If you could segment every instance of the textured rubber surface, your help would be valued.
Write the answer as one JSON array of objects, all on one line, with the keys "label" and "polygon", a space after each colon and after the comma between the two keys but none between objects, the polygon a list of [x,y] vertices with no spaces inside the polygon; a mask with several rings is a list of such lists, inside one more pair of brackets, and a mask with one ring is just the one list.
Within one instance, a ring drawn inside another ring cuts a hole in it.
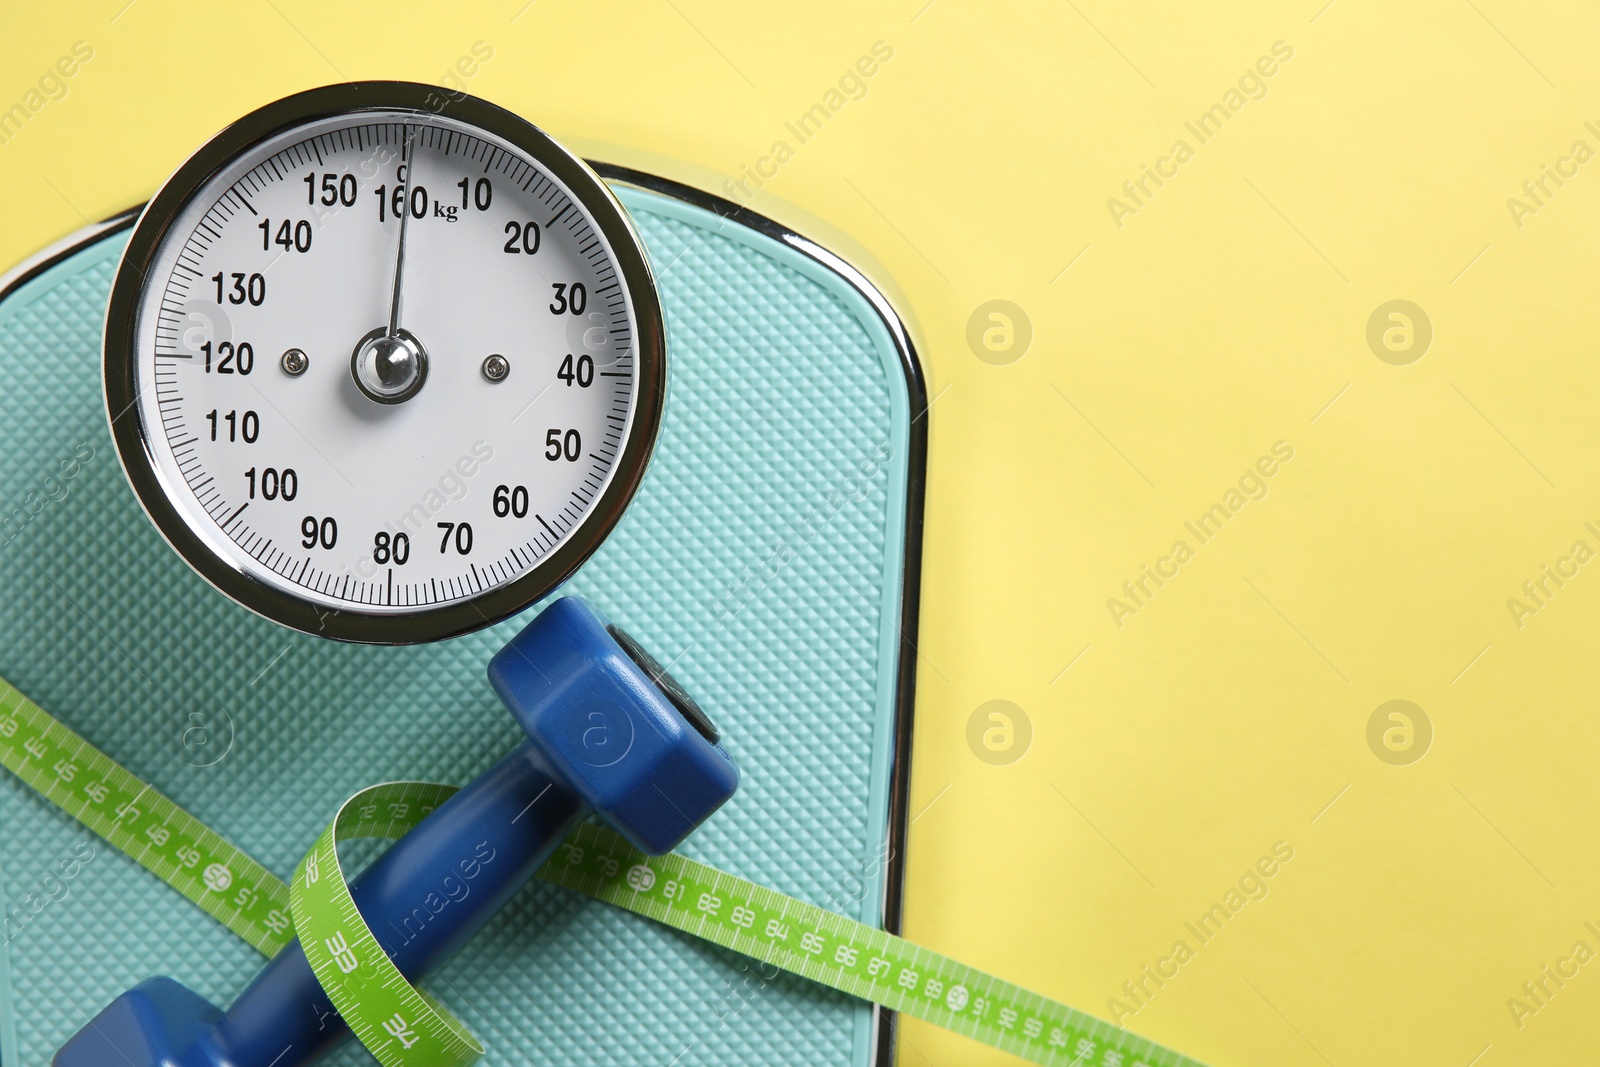
[{"label": "textured rubber surface", "polygon": [[[910,401],[896,351],[870,306],[840,279],[768,238],[672,200],[623,188],[653,258],[666,307],[672,365],[669,407],[654,465],[620,529],[564,590],[589,597],[657,655],[706,707],[745,772],[740,794],[685,846],[687,854],[819,904],[859,885],[849,877],[885,834]],[[101,409],[97,365],[101,312],[125,232],[88,248],[21,287],[0,306],[0,520],[0,616],[0,674],[285,877],[347,795],[374,781],[408,777],[464,783],[514,745],[519,732],[489,688],[483,668],[520,620],[449,643],[398,649],[338,645],[285,631],[232,605],[190,572],[143,517],[116,464]],[[486,1064],[865,1062],[871,1011],[856,1001],[785,975],[765,981],[742,958],[547,884],[533,884],[429,984],[490,1046]],[[0,944],[0,1050],[7,1066],[38,1067],[93,1012],[144,977],[166,973],[217,1002],[227,1004],[261,965],[255,951],[6,774],[0,776],[0,906],[44,904]],[[63,883],[56,864],[87,839],[95,857]],[[876,923],[880,901],[869,892],[856,917]],[[372,1062],[357,1046],[331,1062]]]}]

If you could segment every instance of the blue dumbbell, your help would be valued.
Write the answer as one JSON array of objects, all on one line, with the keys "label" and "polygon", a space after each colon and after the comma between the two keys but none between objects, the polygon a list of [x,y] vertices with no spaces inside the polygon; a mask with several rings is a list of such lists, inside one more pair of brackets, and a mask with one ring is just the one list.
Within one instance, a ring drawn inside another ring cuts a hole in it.
[{"label": "blue dumbbell", "polygon": [[[459,947],[528,879],[591,809],[636,845],[652,855],[669,852],[735,792],[739,775],[712,725],[691,698],[624,631],[610,625],[582,600],[567,597],[550,605],[492,659],[489,680],[530,739],[447,801],[350,884],[356,904],[407,979],[415,981]],[[170,978],[152,978],[117,998],[70,1040],[54,1057],[54,1067],[291,1067],[311,1063],[348,1037],[349,1030],[329,1006],[297,941],[275,956],[226,1014]],[[426,897],[438,894],[442,872],[475,870],[469,894],[417,922],[417,910]]]}]

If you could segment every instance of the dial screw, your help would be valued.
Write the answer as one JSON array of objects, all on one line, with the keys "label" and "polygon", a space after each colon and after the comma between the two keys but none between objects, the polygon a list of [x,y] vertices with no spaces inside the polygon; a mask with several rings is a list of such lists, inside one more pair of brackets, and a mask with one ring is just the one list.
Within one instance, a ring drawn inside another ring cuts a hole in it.
[{"label": "dial screw", "polygon": [[509,361],[501,354],[491,354],[483,361],[481,370],[484,378],[491,383],[499,383],[508,377],[510,368]]},{"label": "dial screw", "polygon": [[280,362],[281,368],[285,374],[291,377],[297,377],[301,375],[308,369],[309,359],[304,351],[297,348],[290,348],[283,353]]}]

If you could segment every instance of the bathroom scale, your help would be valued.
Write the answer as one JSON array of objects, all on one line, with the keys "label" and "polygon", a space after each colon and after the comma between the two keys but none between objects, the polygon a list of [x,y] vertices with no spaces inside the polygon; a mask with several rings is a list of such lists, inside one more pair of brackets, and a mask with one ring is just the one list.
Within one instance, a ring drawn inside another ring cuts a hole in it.
[{"label": "bathroom scale", "polygon": [[[658,286],[670,364],[655,453],[618,525],[558,591],[586,597],[657,653],[716,721],[744,773],[739,794],[681,849],[687,855],[870,924],[896,930],[904,866],[927,403],[915,352],[891,304],[858,270],[822,246],[751,210],[655,175],[594,163],[639,230]],[[183,563],[143,513],[118,464],[101,395],[100,357],[108,294],[137,211],[75,233],[0,279],[0,587],[0,674],[78,732],[285,877],[346,795],[376,781],[417,778],[464,784],[518,740],[485,676],[485,663],[542,604],[466,635],[407,647],[341,643],[285,628],[226,599]],[[535,881],[427,984],[486,1042],[488,1063],[889,1063],[893,1017],[877,1008],[552,885]],[[0,774],[0,914],[24,899],[45,904],[0,936],[0,1064],[43,1064],[97,1009],[151,974],[167,974],[215,1002],[228,1003],[260,969],[259,954],[13,777]],[[497,491],[493,463],[441,461],[423,477],[446,498]],[[863,886],[858,872],[887,853],[882,875]],[[328,1062],[371,1062],[354,1043]]]}]

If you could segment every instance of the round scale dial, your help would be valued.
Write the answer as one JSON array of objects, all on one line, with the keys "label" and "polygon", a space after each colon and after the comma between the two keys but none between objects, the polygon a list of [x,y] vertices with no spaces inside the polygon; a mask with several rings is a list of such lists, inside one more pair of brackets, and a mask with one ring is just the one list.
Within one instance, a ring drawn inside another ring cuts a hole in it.
[{"label": "round scale dial", "polygon": [[108,412],[128,478],[159,529],[202,575],[248,608],[300,629],[351,640],[405,642],[465,633],[525,607],[569,575],[614,526],[643,473],[659,422],[665,369],[659,306],[644,254],[622,208],[592,171],[529,124],[487,103],[404,83],[361,83],[303,93],[265,108],[224,131],[171,179],[140,219],[114,286],[104,347]]}]

